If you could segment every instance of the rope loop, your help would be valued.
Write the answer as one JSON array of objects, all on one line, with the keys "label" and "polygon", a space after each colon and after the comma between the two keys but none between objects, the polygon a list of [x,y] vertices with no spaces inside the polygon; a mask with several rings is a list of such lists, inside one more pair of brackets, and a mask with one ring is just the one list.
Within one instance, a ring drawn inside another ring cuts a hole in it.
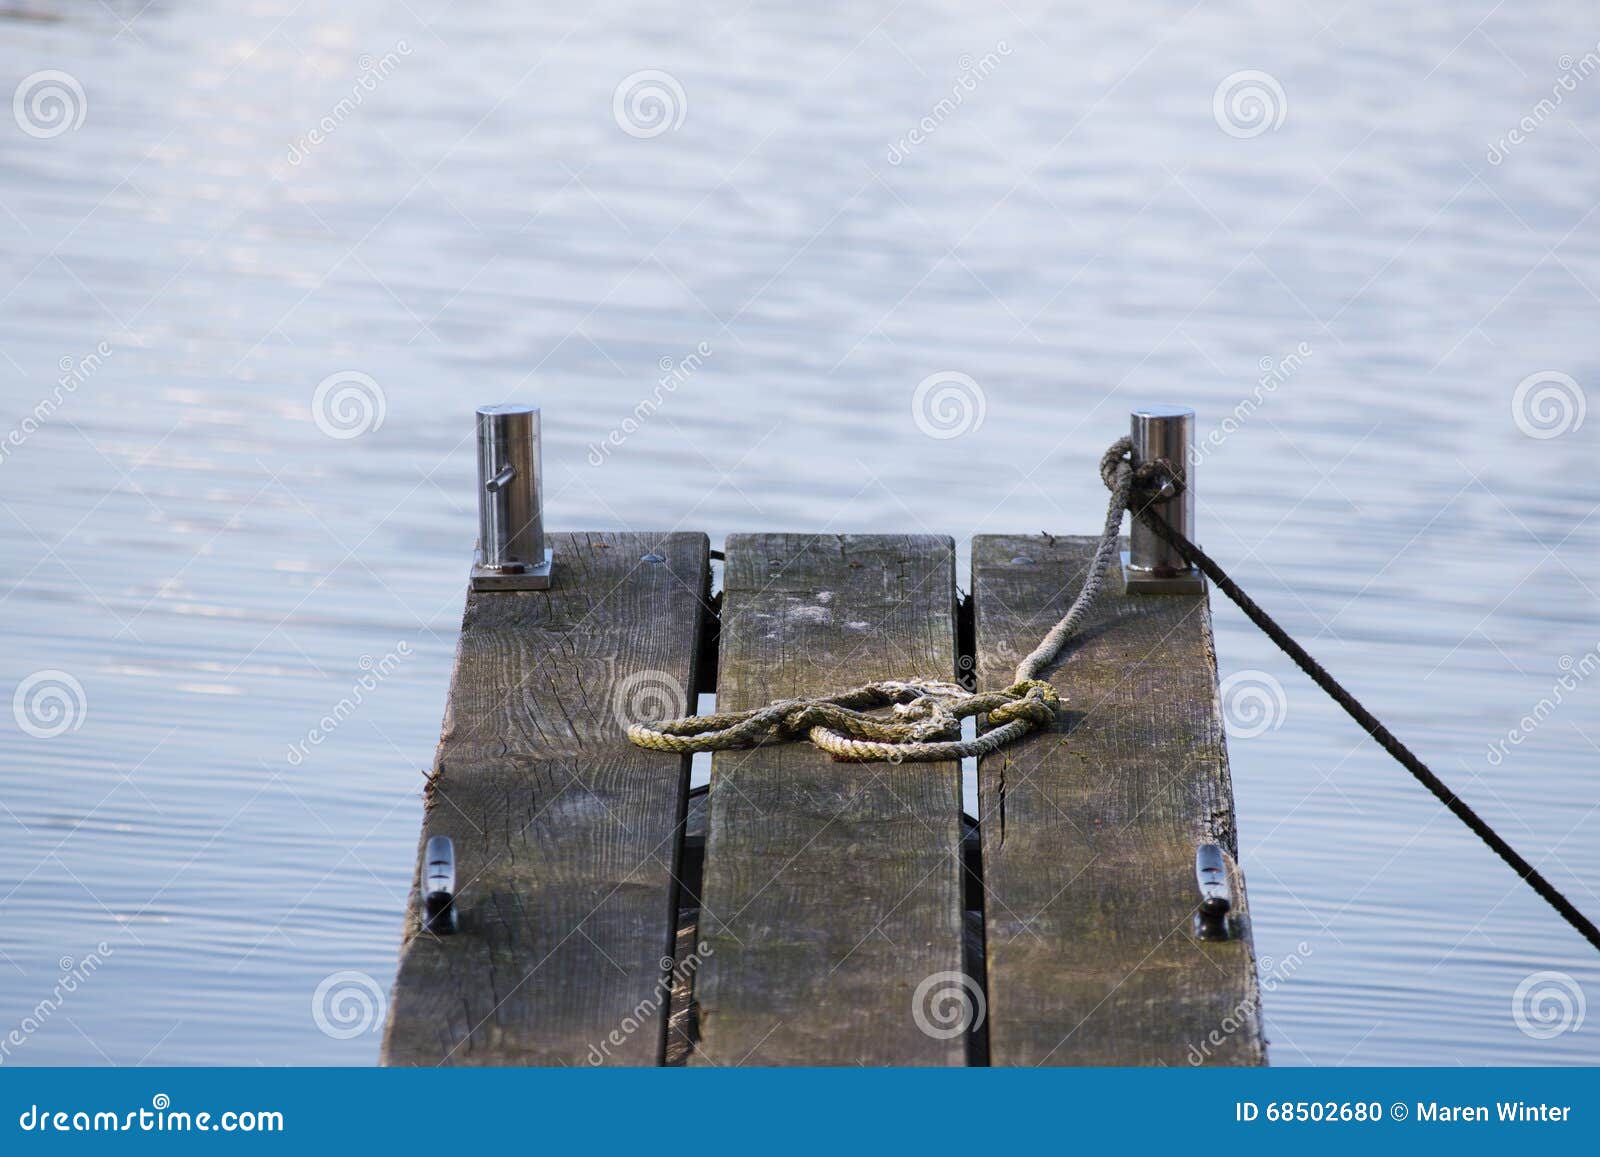
[{"label": "rope loop", "polygon": [[1142,463],[1137,467],[1132,466],[1132,438],[1125,436],[1112,444],[1101,458],[1100,475],[1107,489],[1115,492],[1122,483],[1123,471],[1127,470],[1131,491],[1144,500],[1135,508],[1138,512],[1151,503],[1169,500],[1186,490],[1186,483],[1177,468],[1167,458],[1157,458]]},{"label": "rope loop", "polygon": [[[754,711],[715,713],[628,727],[628,738],[639,747],[679,754],[756,747],[805,739],[842,761],[855,762],[928,762],[984,754],[1030,731],[1052,726],[1061,702],[1059,694],[1048,682],[1028,678],[998,692],[972,693],[953,683],[928,679],[878,681],[830,696],[781,700]],[[961,740],[961,720],[986,713],[991,730],[973,740]],[[873,714],[890,708],[890,715]]]}]

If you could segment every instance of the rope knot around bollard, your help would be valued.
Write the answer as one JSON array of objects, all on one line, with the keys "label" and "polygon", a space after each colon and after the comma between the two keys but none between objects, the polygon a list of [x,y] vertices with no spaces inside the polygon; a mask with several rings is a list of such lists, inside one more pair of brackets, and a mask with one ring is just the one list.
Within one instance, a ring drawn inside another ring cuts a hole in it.
[{"label": "rope knot around bollard", "polygon": [[1177,467],[1166,458],[1156,458],[1134,466],[1132,462],[1132,438],[1124,437],[1113,443],[1102,457],[1100,468],[1101,478],[1108,490],[1115,492],[1120,484],[1123,470],[1127,470],[1130,495],[1140,500],[1131,504],[1136,512],[1153,503],[1168,501],[1186,490],[1186,482]]}]

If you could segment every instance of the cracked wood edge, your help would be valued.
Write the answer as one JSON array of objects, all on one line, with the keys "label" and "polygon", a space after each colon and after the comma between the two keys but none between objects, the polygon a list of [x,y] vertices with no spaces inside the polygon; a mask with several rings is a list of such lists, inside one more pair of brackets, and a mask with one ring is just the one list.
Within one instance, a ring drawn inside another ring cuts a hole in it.
[{"label": "cracked wood edge", "polygon": [[[1160,1065],[1265,1063],[1256,969],[1242,878],[1234,867],[1236,940],[1200,943],[1191,933],[1198,895],[1193,868],[1196,845],[1214,841],[1237,857],[1233,798],[1222,725],[1208,596],[1127,596],[1117,572],[1083,630],[1049,677],[1067,702],[1054,732],[1036,734],[981,761],[979,780],[985,887],[990,1050],[994,1065]],[[1087,537],[981,536],[974,540],[974,597],[980,686],[1006,686],[1018,662],[1065,610],[1079,589],[1097,540]]]},{"label": "cracked wood edge", "polygon": [[704,534],[593,533],[551,535],[557,568],[549,592],[469,592],[419,848],[433,835],[451,836],[456,848],[461,932],[444,938],[421,931],[415,878],[381,1057],[386,1065],[557,1065],[661,1063],[667,1007],[663,995],[675,937],[676,861],[687,796],[688,759],[635,748],[624,736],[625,719],[682,714],[691,708],[700,631],[709,581],[709,542]]}]

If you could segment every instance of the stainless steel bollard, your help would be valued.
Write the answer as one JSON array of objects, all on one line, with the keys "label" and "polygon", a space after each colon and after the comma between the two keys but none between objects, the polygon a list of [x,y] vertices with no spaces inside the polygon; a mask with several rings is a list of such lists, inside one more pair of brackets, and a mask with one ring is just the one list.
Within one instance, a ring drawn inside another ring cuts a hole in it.
[{"label": "stainless steel bollard", "polygon": [[428,839],[425,850],[425,865],[421,889],[423,897],[423,925],[425,930],[440,935],[450,934],[458,930],[459,924],[455,907],[456,873],[453,843],[449,837],[435,836]]},{"label": "stainless steel bollard", "polygon": [[[1135,409],[1131,414],[1132,458],[1134,466],[1157,459],[1166,459],[1185,484],[1185,488],[1170,499],[1152,504],[1151,511],[1192,541],[1195,531],[1194,469],[1192,459],[1196,413],[1190,407],[1155,405]],[[1136,517],[1131,527],[1130,550],[1124,554],[1124,576],[1128,593],[1203,593],[1203,576]]]},{"label": "stainless steel bollard", "polygon": [[1234,905],[1226,855],[1218,844],[1206,843],[1198,846],[1195,863],[1196,876],[1201,900],[1196,912],[1196,935],[1202,940],[1226,940],[1230,938],[1228,919]]},{"label": "stainless steel bollard", "polygon": [[480,406],[476,413],[478,472],[479,541],[471,573],[471,585],[474,590],[541,590],[550,588],[554,553],[545,546],[542,504],[542,479],[540,410],[536,407],[520,404]]}]

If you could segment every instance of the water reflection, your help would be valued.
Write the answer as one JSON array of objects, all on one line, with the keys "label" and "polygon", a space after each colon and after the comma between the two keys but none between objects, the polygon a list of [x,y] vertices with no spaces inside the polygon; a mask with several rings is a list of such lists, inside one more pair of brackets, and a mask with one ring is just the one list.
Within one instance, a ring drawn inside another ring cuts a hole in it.
[{"label": "water reflection", "polygon": [[[103,967],[9,1057],[16,1063],[370,1063],[377,1037],[317,1022],[318,986],[347,972],[389,981],[471,544],[472,406],[512,398],[544,405],[552,526],[834,530],[1093,531],[1103,499],[1092,463],[1139,400],[1187,400],[1210,435],[1199,516],[1204,540],[1325,661],[1581,904],[1600,911],[1595,689],[1587,682],[1497,764],[1485,755],[1599,639],[1593,423],[1530,437],[1511,408],[1520,381],[1555,370],[1593,393],[1597,153],[1586,139],[1600,93],[1585,84],[1498,164],[1486,152],[1550,89],[1561,54],[1592,51],[1592,31],[1560,5],[1430,5],[1378,16],[1293,9],[1250,20],[1162,1],[1100,9],[917,4],[814,17],[775,4],[685,17],[642,5],[607,13],[495,3],[432,11],[360,1],[329,10],[258,0],[200,6],[10,4],[7,82],[58,69],[83,86],[82,125],[42,137],[0,122],[0,625],[3,686],[63,670],[84,690],[78,725],[46,739],[15,731],[0,746],[0,829],[7,846],[0,1028],[20,1020],[72,960],[108,946]],[[1268,959],[1304,958],[1266,1004],[1276,1063],[1567,1063],[1600,1057],[1593,1024],[1543,1040],[1519,1029],[1512,999],[1530,973],[1555,969],[1600,994],[1584,946],[1224,607],[1218,610],[1222,673],[1266,672],[1285,690],[1281,725],[1231,744],[1258,949]],[[1215,119],[1219,83],[1250,69],[1276,78],[1286,107],[1277,127],[1241,137]],[[384,417],[356,437],[330,437],[311,403],[319,382],[354,373],[382,390]],[[912,408],[919,382],[959,374],[982,389],[983,419],[955,438],[931,436]],[[665,72],[684,94],[665,132],[628,132],[615,113],[620,81]],[[293,753],[372,658],[411,653],[324,743]],[[701,364],[641,422],[636,407],[691,353]],[[93,371],[30,426],[41,399],[93,355]],[[997,59],[952,112],[935,111],[987,55]],[[1297,363],[1270,392],[1259,381],[1293,354]],[[590,451],[635,424],[597,465]]]}]

